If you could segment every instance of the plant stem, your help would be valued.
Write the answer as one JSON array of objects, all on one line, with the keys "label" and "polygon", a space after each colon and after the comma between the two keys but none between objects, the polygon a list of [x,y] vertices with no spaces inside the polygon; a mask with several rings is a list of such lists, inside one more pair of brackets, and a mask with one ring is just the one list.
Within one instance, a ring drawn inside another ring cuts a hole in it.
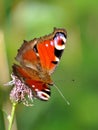
[{"label": "plant stem", "polygon": [[14,117],[16,105],[18,103],[12,103],[12,109],[11,114],[9,118],[9,123],[8,130],[11,130]]}]

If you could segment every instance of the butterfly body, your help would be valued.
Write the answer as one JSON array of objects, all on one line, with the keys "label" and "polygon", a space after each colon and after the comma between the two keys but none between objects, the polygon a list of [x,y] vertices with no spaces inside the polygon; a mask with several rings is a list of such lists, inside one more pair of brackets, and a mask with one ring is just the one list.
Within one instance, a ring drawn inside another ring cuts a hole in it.
[{"label": "butterfly body", "polygon": [[13,73],[25,84],[32,89],[34,96],[35,97],[42,100],[47,101],[49,98],[51,93],[50,90],[50,85],[53,85],[53,81],[51,79],[51,75],[54,71],[59,62],[60,59],[64,50],[66,41],[67,34],[65,30],[63,29],[57,29],[55,28],[53,33],[50,34],[43,37],[32,39],[34,40],[28,41],[24,41],[23,45],[21,47],[18,51],[18,53],[16,57],[16,59],[19,63],[19,65],[14,64],[13,67]]}]

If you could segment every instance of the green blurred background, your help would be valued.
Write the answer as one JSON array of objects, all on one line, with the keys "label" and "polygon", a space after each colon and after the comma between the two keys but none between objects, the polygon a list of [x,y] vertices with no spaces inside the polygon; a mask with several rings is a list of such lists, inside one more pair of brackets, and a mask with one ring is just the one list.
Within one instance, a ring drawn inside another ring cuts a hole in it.
[{"label": "green blurred background", "polygon": [[13,62],[15,62],[14,58],[17,54],[17,50],[22,44],[24,39],[28,40],[51,33],[53,31],[53,27],[62,27],[66,29],[68,33],[68,38],[66,48],[59,65],[52,77],[55,83],[62,92],[65,97],[67,98],[70,103],[69,107],[57,91],[55,87],[51,87],[52,94],[50,99],[48,102],[44,102],[37,100],[34,101],[34,107],[27,107],[22,104],[19,104],[16,109],[16,115],[13,127],[14,130],[98,130],[98,35],[98,1],[96,0],[91,1],[79,0],[32,0],[0,0],[0,118],[0,130],[4,130],[4,122],[6,123],[5,127],[7,128],[7,123],[5,114],[2,113],[2,110],[7,111],[9,114],[11,110],[11,104],[9,98],[9,94],[12,87],[5,87],[1,85],[2,84],[8,81],[11,73]]}]

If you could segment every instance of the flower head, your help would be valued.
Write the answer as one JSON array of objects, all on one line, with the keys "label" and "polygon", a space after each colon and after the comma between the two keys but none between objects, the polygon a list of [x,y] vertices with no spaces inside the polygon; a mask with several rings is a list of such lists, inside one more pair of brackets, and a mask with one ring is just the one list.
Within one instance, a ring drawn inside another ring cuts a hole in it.
[{"label": "flower head", "polygon": [[13,81],[11,81],[4,85],[7,85],[5,86],[13,85],[14,86],[12,90],[11,91],[10,96],[10,100],[13,102],[17,102],[17,103],[21,102],[25,105],[28,106],[32,106],[33,100],[34,97],[31,89],[26,85],[25,84],[25,83],[21,81],[18,77],[13,74],[11,76],[12,80]]}]

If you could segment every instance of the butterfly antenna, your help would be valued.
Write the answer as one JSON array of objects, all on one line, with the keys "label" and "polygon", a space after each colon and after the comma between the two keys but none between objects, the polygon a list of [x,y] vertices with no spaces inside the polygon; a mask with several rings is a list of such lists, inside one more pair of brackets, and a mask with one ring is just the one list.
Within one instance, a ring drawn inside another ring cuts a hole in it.
[{"label": "butterfly antenna", "polygon": [[67,104],[68,105],[70,105],[70,102],[65,98],[63,94],[58,87],[54,84],[55,87],[61,96]]}]

